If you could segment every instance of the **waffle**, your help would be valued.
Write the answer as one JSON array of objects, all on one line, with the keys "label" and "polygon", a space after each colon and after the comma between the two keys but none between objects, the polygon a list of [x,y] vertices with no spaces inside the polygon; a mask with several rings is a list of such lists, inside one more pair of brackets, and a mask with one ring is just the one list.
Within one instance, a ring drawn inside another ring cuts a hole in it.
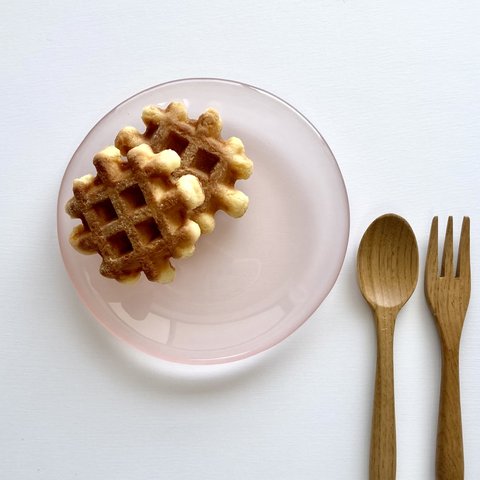
[{"label": "waffle", "polygon": [[215,228],[214,214],[220,209],[233,217],[241,217],[248,207],[248,197],[234,187],[237,179],[246,179],[252,174],[253,163],[245,154],[244,146],[240,139],[234,137],[224,140],[220,137],[222,126],[219,114],[213,109],[208,109],[196,120],[189,119],[185,106],[181,103],[170,103],[165,110],[155,106],[147,106],[142,113],[142,119],[147,128],[143,134],[133,127],[127,127],[121,130],[115,140],[116,147],[124,154],[141,144],[149,144],[155,153],[167,149],[173,149],[181,158],[181,165],[173,174],[175,178],[187,174],[195,175],[200,181],[205,194],[205,202],[193,210],[188,217],[200,226],[202,233],[209,233]]},{"label": "waffle", "polygon": [[173,281],[174,269],[170,262],[170,257],[179,258],[191,255],[201,232],[198,224],[188,217],[188,212],[202,204],[205,197],[199,181],[195,176],[189,174],[173,177],[172,173],[180,166],[180,157],[171,149],[155,154],[148,145],[144,144],[129,150],[126,160],[122,158],[119,150],[111,146],[96,154],[93,161],[98,175],[87,175],[75,180],[73,186],[74,196],[67,202],[66,211],[71,217],[79,219],[83,222],[74,228],[70,237],[71,245],[82,253],[99,253],[102,257],[100,274],[124,282],[136,280],[143,271],[149,280],[164,283]]}]

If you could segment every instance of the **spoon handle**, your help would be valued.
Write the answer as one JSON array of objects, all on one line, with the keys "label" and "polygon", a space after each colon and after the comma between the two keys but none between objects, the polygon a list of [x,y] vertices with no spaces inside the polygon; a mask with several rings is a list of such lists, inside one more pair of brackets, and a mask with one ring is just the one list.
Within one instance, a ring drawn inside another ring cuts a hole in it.
[{"label": "spoon handle", "polygon": [[393,355],[393,336],[396,313],[387,309],[380,311],[375,311],[375,315],[377,330],[377,357],[373,412],[370,457],[370,480],[394,480],[396,475],[396,438],[394,392]]},{"label": "spoon handle", "polygon": [[459,375],[459,352],[458,348],[448,348],[445,344],[442,347],[442,368],[437,439],[436,462],[436,476],[437,480],[463,480],[464,476],[464,465],[460,398]]}]

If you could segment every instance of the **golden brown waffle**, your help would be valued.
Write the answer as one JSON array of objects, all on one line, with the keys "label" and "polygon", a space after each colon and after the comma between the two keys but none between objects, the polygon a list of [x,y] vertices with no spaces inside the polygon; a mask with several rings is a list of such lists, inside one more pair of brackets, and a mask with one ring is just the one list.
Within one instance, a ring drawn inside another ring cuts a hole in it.
[{"label": "golden brown waffle", "polygon": [[112,146],[98,153],[94,158],[97,176],[87,175],[74,181],[73,188],[74,195],[65,206],[69,215],[82,221],[72,232],[70,239],[71,244],[82,253],[99,253],[103,259],[100,269],[102,275],[122,281],[131,281],[137,279],[143,270],[149,280],[165,283],[173,280],[174,270],[168,259],[188,256],[192,254],[201,231],[197,223],[188,218],[188,212],[202,204],[205,198],[199,181],[195,176],[186,174],[175,178],[171,174],[180,166],[180,158],[172,149],[155,154],[148,145],[143,144],[129,151],[126,160],[122,158],[119,150]]},{"label": "golden brown waffle", "polygon": [[220,137],[222,126],[219,114],[213,109],[208,109],[196,120],[189,119],[184,104],[171,102],[165,110],[155,106],[147,106],[142,113],[142,119],[147,128],[143,134],[133,127],[126,127],[119,132],[114,144],[124,154],[138,145],[149,144],[155,153],[167,149],[173,149],[181,158],[181,167],[172,174],[177,178],[182,175],[193,174],[200,180],[205,194],[205,202],[190,213],[190,218],[198,223],[203,233],[211,232],[215,227],[214,215],[219,209],[234,217],[242,217],[248,206],[248,196],[234,188],[237,179],[246,179],[252,174],[253,163],[245,154],[244,146],[240,139],[234,137],[224,140]]}]

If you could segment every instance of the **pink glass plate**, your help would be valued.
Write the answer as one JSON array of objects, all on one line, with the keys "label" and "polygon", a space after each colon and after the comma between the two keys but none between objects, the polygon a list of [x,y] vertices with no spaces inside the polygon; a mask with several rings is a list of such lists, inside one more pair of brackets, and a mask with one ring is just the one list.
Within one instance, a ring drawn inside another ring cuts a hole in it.
[{"label": "pink glass plate", "polygon": [[[345,256],[349,230],[349,211],[347,194],[340,170],[328,146],[317,130],[294,108],[268,92],[241,83],[216,79],[186,79],[163,84],[141,92],[120,104],[97,123],[78,148],[66,169],[58,197],[58,237],[65,266],[80,297],[96,319],[111,332],[141,351],[174,362],[204,364],[220,363],[241,359],[268,349],[287,337],[309,317],[325,298],[335,283]],[[201,236],[193,257],[174,261],[177,277],[172,284],[164,285],[149,282],[143,277],[135,284],[122,284],[102,277],[98,272],[100,255],[85,256],[76,252],[68,243],[69,232],[78,222],[69,218],[63,207],[71,196],[73,179],[95,171],[92,162],[95,153],[113,142],[118,131],[127,124],[142,129],[141,111],[148,103],[163,106],[174,100],[185,102],[191,117],[196,117],[208,107],[217,108],[223,120],[223,137],[238,136],[244,141],[247,154],[254,162],[254,173],[248,181],[239,181],[236,186],[250,197],[249,209],[242,219],[233,219],[220,212],[216,216],[217,224],[213,234]]]}]

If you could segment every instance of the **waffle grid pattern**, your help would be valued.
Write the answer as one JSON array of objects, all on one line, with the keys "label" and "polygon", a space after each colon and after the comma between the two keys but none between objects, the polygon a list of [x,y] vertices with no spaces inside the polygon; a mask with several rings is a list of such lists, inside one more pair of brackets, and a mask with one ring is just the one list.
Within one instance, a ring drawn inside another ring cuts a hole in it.
[{"label": "waffle grid pattern", "polygon": [[195,175],[200,181],[205,194],[205,202],[191,212],[190,218],[199,224],[203,234],[211,232],[215,227],[214,215],[219,209],[234,217],[242,217],[248,206],[248,197],[243,193],[235,189],[235,182],[239,179],[247,179],[252,171],[252,162],[245,154],[244,146],[236,136],[223,141],[220,137],[222,126],[218,113],[212,109],[208,109],[196,120],[189,119],[184,105],[180,103],[172,103],[164,110],[155,106],[146,107],[141,115],[146,128],[143,134],[133,127],[126,127],[119,132],[114,144],[124,154],[141,144],[149,144],[155,153],[172,148],[181,158],[180,168],[173,173],[176,177],[187,174]]},{"label": "waffle grid pattern", "polygon": [[[179,163],[179,159],[172,158],[175,154],[171,152],[155,155],[146,144],[129,151],[125,163],[116,147],[109,147],[95,155],[94,162],[97,173],[96,177],[89,175],[74,181],[74,196],[67,205],[67,211],[72,217],[81,219],[82,223],[73,230],[71,238],[72,245],[83,253],[99,252],[103,259],[100,269],[102,275],[124,281],[135,280],[143,269],[149,280],[170,281],[174,271],[168,258],[186,256],[193,253],[194,245],[200,233],[199,227],[186,217],[188,208],[184,197],[171,173]],[[170,164],[161,157],[169,156]]]}]

